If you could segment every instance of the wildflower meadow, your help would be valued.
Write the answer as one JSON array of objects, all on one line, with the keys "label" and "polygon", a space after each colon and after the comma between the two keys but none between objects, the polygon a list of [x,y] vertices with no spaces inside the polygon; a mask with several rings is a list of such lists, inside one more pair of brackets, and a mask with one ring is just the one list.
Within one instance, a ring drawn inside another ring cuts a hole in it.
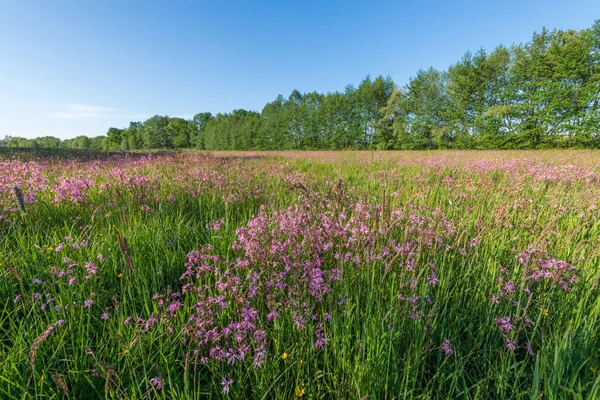
[{"label": "wildflower meadow", "polygon": [[0,155],[0,399],[223,399],[600,399],[600,152],[589,150],[542,151],[352,152],[198,152],[37,154],[7,152]]}]

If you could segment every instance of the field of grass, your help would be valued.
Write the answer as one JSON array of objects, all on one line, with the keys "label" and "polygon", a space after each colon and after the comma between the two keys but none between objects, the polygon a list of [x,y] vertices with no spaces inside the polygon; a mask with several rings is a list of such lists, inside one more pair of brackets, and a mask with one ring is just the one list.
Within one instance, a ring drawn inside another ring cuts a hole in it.
[{"label": "field of grass", "polygon": [[0,161],[0,399],[52,398],[187,399],[227,398],[246,399],[531,399],[600,399],[600,152],[593,151],[486,152],[153,153],[124,153],[100,157],[5,154]]}]

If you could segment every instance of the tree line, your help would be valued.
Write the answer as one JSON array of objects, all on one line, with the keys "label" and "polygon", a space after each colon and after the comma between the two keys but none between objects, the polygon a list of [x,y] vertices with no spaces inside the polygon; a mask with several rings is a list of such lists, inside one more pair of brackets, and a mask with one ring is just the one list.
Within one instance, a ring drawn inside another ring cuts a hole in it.
[{"label": "tree line", "polygon": [[127,128],[110,128],[105,136],[90,138],[82,136],[62,141],[53,137],[30,138],[6,137],[0,144],[9,147],[69,148],[108,150],[164,149],[195,148],[208,150],[377,149],[491,149],[600,147],[600,19],[591,28],[580,30],[544,30],[534,34],[530,41],[508,47],[501,45],[489,52],[482,49],[474,53],[468,52],[457,62],[444,71],[432,68],[420,70],[403,86],[398,86],[389,76],[367,77],[356,87],[348,85],[344,91],[324,94],[315,92],[303,93],[295,90],[286,98],[280,95],[259,112],[240,109],[227,113],[199,113],[189,120],[156,115],[143,122],[131,122]]}]

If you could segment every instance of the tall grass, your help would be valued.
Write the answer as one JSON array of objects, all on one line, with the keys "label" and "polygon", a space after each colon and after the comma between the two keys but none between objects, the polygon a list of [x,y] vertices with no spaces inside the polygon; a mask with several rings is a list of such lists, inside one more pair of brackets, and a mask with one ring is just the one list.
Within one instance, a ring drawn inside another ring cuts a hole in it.
[{"label": "tall grass", "polygon": [[[112,155],[104,159],[11,159],[1,162],[0,193],[0,398],[163,398],[167,399],[240,398],[424,399],[437,398],[570,398],[593,399],[600,397],[599,207],[600,178],[596,152],[512,152],[197,154]],[[22,192],[23,208],[13,188]]]}]

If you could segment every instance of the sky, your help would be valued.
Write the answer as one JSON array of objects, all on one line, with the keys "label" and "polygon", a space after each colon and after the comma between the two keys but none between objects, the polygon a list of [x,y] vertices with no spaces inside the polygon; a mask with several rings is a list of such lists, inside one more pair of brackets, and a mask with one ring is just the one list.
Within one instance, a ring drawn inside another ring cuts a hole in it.
[{"label": "sky", "polygon": [[293,90],[326,92],[343,91],[348,84],[357,85],[367,76],[389,76],[401,87],[421,68],[445,69],[460,60],[466,51],[491,50],[499,45],[526,42],[544,27],[562,29],[586,29],[600,18],[600,1],[596,0],[413,1],[289,0],[254,1],[50,0],[0,0],[0,138],[5,135],[35,137],[48,135],[66,139],[80,135],[95,136],[105,134],[109,127],[127,128],[129,121],[142,121],[156,114],[190,118],[198,112],[227,112],[240,108],[259,111],[280,94],[287,98]]}]

